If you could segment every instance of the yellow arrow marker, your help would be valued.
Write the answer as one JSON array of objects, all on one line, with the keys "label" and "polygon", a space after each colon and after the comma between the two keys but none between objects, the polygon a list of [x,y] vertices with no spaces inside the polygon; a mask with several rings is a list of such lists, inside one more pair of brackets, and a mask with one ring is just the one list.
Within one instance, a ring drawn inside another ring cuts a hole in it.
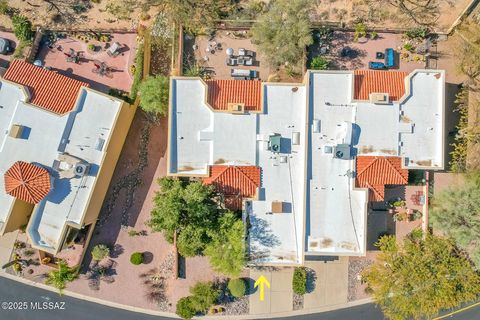
[{"label": "yellow arrow marker", "polygon": [[254,286],[254,288],[258,288],[256,287],[260,286],[260,301],[263,301],[264,299],[264,289],[265,285],[269,288],[270,288],[270,284],[266,278],[262,275],[255,281]]}]

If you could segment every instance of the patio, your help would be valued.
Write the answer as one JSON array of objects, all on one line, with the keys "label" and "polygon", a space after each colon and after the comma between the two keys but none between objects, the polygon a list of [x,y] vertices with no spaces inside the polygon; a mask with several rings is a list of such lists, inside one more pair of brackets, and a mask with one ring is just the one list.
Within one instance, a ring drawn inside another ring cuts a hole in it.
[{"label": "patio", "polygon": [[[107,93],[111,87],[129,92],[133,79],[130,70],[130,66],[134,63],[135,53],[137,46],[135,33],[123,33],[121,34],[110,34],[110,40],[106,43],[87,39],[83,41],[70,35],[62,39],[58,39],[51,45],[43,41],[36,58],[42,62],[44,66],[78,80],[86,82],[90,84],[91,88]],[[113,46],[116,42],[121,45],[116,56],[109,55],[107,46]],[[95,45],[96,51],[91,50],[91,45]],[[101,67],[102,63],[105,63],[105,68]],[[103,68],[104,72],[98,71]],[[72,56],[76,56],[75,60]]]},{"label": "patio", "polygon": [[[416,69],[420,69],[425,68],[425,62],[421,60],[419,61],[414,61],[414,56],[412,53],[408,59],[400,59],[400,53],[402,50],[404,42],[402,34],[384,33],[378,33],[377,38],[373,40],[366,38],[354,41],[354,33],[350,32],[334,31],[331,37],[331,41],[321,41],[315,36],[315,43],[308,49],[309,61],[315,56],[324,55],[330,62],[330,69],[350,70],[361,69],[368,69],[368,62],[373,61],[382,62],[384,59],[376,59],[376,52],[384,52],[386,48],[393,48],[398,56],[397,59],[397,68],[393,70],[410,72]],[[351,53],[342,57],[342,49],[349,48]]]},{"label": "patio", "polygon": [[[199,66],[204,67],[212,78],[217,80],[224,79],[232,79],[231,72],[232,69],[249,70],[256,72],[260,80],[266,81],[270,73],[270,69],[266,60],[262,54],[258,51],[256,47],[252,42],[248,34],[244,31],[218,31],[213,38],[206,36],[200,36],[193,38],[189,35],[185,35],[184,49],[185,59],[183,60],[189,61],[183,68],[188,69],[189,65],[195,62]],[[255,54],[255,58],[252,65],[246,66],[239,65],[235,66],[227,66],[227,56],[226,52],[228,48],[233,49],[233,55],[238,57],[240,49],[252,50]]]}]

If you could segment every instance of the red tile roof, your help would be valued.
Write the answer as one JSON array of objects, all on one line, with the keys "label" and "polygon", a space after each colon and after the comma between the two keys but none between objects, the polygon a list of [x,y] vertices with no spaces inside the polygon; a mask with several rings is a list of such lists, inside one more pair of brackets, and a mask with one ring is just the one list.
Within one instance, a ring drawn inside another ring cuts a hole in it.
[{"label": "red tile roof", "polygon": [[62,114],[72,111],[74,109],[79,91],[82,86],[88,87],[88,84],[68,77],[52,71],[47,70],[21,60],[13,60],[5,74],[4,79],[20,84],[27,87],[31,95],[30,102],[34,105],[45,109],[55,113]]},{"label": "red tile roof", "polygon": [[223,194],[225,198],[225,204],[227,208],[234,210],[239,210],[242,206],[242,198],[251,198],[255,196],[258,188],[260,187],[261,175],[261,168],[254,166],[233,166],[215,165],[210,167],[210,177],[203,179],[204,184],[210,185],[214,185],[217,191],[218,192]]},{"label": "red tile roof", "polygon": [[369,93],[389,93],[390,99],[392,101],[397,101],[405,94],[405,83],[404,79],[409,73],[397,71],[386,71],[364,70],[354,70],[354,100],[369,100]]},{"label": "red tile roof", "polygon": [[400,168],[402,159],[399,157],[387,157],[365,156],[357,156],[356,161],[357,175],[356,179],[358,187],[366,188],[370,188],[369,201],[384,201],[384,195],[385,185],[403,185],[408,183],[408,170]]},{"label": "red tile roof", "polygon": [[50,177],[47,170],[39,166],[21,161],[15,163],[5,172],[4,177],[5,189],[8,194],[16,198],[32,204],[38,203],[50,192],[51,188]]},{"label": "red tile roof", "polygon": [[212,108],[218,110],[227,110],[227,103],[245,103],[245,110],[250,111],[261,111],[261,81],[245,80],[209,80],[206,81],[208,88],[208,94],[207,101]]}]

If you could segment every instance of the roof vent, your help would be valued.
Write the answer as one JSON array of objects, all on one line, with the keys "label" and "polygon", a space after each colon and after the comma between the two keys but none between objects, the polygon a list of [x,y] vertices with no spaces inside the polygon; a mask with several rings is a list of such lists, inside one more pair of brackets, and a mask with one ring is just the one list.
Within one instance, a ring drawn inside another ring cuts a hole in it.
[{"label": "roof vent", "polygon": [[15,138],[21,138],[23,133],[24,128],[22,125],[14,124],[11,127],[9,134],[10,137]]},{"label": "roof vent", "polygon": [[284,208],[283,203],[282,201],[272,201],[271,212],[274,213],[282,213],[284,212]]},{"label": "roof vent", "polygon": [[371,93],[370,96],[370,102],[376,104],[388,104],[390,103],[389,98],[389,94],[387,93]]},{"label": "roof vent", "polygon": [[234,114],[244,114],[245,112],[245,104],[243,103],[228,103],[227,106],[228,111]]},{"label": "roof vent", "polygon": [[97,138],[96,142],[95,143],[95,147],[94,145],[95,150],[100,151],[102,151],[105,143],[105,140],[102,138]]}]

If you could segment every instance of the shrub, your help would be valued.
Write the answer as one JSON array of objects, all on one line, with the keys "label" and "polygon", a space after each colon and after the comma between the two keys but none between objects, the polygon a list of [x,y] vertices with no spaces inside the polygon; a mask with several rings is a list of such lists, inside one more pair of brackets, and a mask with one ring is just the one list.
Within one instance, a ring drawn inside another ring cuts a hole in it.
[{"label": "shrub", "polygon": [[318,57],[313,58],[310,64],[310,69],[315,70],[324,70],[328,69],[329,63],[329,61],[325,58],[321,56],[316,56]]},{"label": "shrub", "polygon": [[406,36],[411,39],[419,38],[423,39],[427,37],[429,32],[428,28],[426,27],[419,27],[408,30],[405,34]]},{"label": "shrub", "polygon": [[26,17],[18,15],[13,15],[12,20],[13,28],[15,36],[21,41],[28,41],[32,39],[34,34],[32,30],[32,24]]},{"label": "shrub", "polygon": [[212,282],[197,282],[194,286],[190,288],[190,292],[192,295],[192,300],[193,306],[197,312],[206,312],[210,306],[212,306],[217,300],[220,294],[219,290],[218,290],[213,286]]},{"label": "shrub", "polygon": [[12,265],[12,269],[17,273],[23,272],[22,271],[22,265],[21,267],[20,263],[16,262]]},{"label": "shrub", "polygon": [[307,272],[305,268],[303,267],[298,267],[294,269],[292,284],[294,293],[299,295],[303,295],[306,293],[307,281]]},{"label": "shrub", "polygon": [[139,265],[143,263],[143,253],[139,252],[136,252],[132,254],[130,258],[130,262],[135,265]]},{"label": "shrub", "polygon": [[246,292],[246,285],[244,280],[240,278],[236,279],[232,279],[228,282],[228,286],[227,286],[230,292],[233,297],[239,298],[244,296]]},{"label": "shrub", "polygon": [[412,219],[414,220],[418,220],[422,218],[422,212],[418,210],[414,210],[413,214],[412,215]]},{"label": "shrub", "polygon": [[55,270],[48,273],[46,281],[45,280],[46,284],[52,285],[59,290],[60,295],[65,287],[66,287],[66,283],[75,280],[78,276],[77,269],[71,268],[68,265],[65,261],[60,261],[58,264],[58,270]]},{"label": "shrub", "polygon": [[359,38],[363,38],[366,37],[367,33],[367,26],[363,23],[360,22],[355,25],[354,40],[354,41],[358,41]]},{"label": "shrub", "polygon": [[179,300],[176,305],[176,314],[184,319],[191,319],[196,313],[197,312],[194,306],[193,299],[192,295],[187,297],[184,297]]},{"label": "shrub", "polygon": [[130,97],[132,101],[135,101],[138,91],[141,82],[143,78],[144,53],[144,47],[142,43],[138,48],[136,53],[135,60],[135,71],[133,77],[133,81],[130,92]]},{"label": "shrub", "polygon": [[370,39],[374,40],[378,38],[378,33],[376,31],[372,31],[371,33],[370,31]]},{"label": "shrub", "polygon": [[143,21],[149,20],[152,17],[146,12],[142,12],[140,15],[140,20]]},{"label": "shrub", "polygon": [[1,15],[5,15],[9,13],[10,9],[9,5],[8,7],[8,2],[5,0],[0,0],[0,13]]},{"label": "shrub", "polygon": [[88,44],[87,47],[87,49],[91,51],[95,51],[96,47],[94,44]]},{"label": "shrub", "polygon": [[405,43],[403,47],[404,49],[410,52],[412,52],[414,48],[414,46],[410,43]]},{"label": "shrub", "polygon": [[135,231],[137,230],[131,229],[128,231],[128,235],[131,237],[138,236],[139,234],[139,232]]},{"label": "shrub", "polygon": [[91,252],[92,258],[93,260],[98,261],[102,260],[108,256],[109,256],[110,252],[110,250],[106,245],[102,244],[98,244],[93,248]]}]

